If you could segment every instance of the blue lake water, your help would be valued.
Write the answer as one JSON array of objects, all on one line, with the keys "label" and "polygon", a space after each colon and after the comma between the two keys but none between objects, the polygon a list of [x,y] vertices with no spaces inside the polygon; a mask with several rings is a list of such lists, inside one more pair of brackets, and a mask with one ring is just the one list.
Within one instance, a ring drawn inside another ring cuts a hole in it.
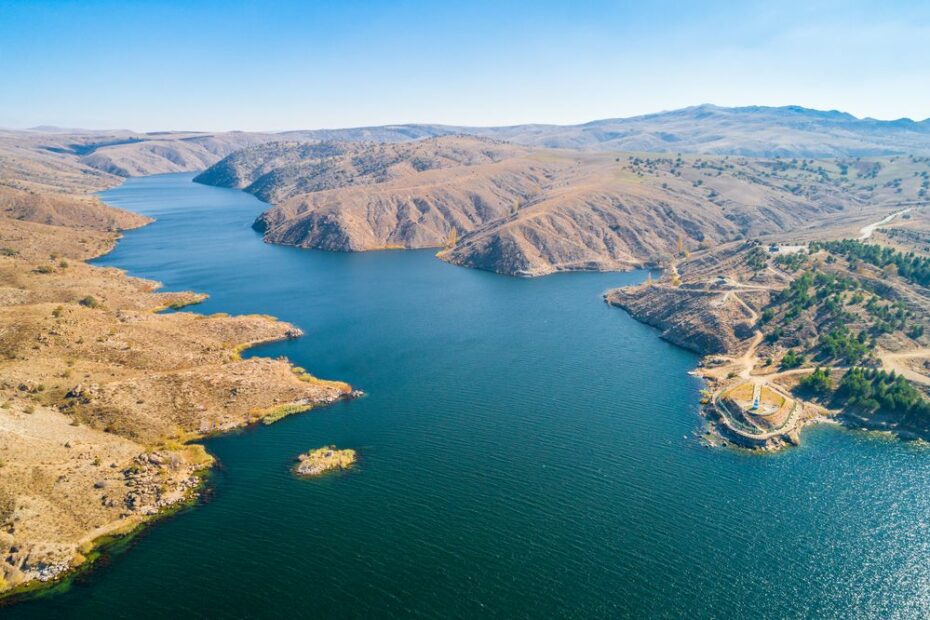
[{"label": "blue lake water", "polygon": [[[643,280],[646,274],[562,274],[536,279],[515,279],[444,264],[427,251],[338,254],[267,245],[249,224],[266,206],[242,192],[193,184],[189,174],[132,179],[102,195],[108,203],[158,218],[153,225],[127,233],[114,252],[96,262],[164,282],[167,290],[195,289],[211,295],[195,312],[268,313],[302,327],[305,338],[253,349],[251,355],[286,356],[319,377],[347,380],[369,396],[205,442],[221,463],[210,483],[210,501],[159,523],[62,592],[0,610],[3,618],[358,617],[853,617],[926,616],[930,610],[930,451],[923,447],[825,425],[805,432],[803,447],[762,457],[703,447],[697,439],[699,383],[687,374],[698,360],[600,299],[604,289]],[[361,456],[357,470],[312,481],[295,479],[288,470],[298,453],[326,444],[355,448]]]}]

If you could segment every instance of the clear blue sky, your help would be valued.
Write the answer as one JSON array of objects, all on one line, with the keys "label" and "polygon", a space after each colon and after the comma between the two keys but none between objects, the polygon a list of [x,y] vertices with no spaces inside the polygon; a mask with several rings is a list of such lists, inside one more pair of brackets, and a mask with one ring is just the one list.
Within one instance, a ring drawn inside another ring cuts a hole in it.
[{"label": "clear blue sky", "polygon": [[0,127],[26,127],[41,124],[94,128],[275,130],[411,122],[487,125],[532,122],[567,123],[652,112],[702,103],[726,105],[801,105],[887,119],[930,117],[930,1],[803,0],[722,2],[528,1],[267,2],[44,1],[0,2]]}]

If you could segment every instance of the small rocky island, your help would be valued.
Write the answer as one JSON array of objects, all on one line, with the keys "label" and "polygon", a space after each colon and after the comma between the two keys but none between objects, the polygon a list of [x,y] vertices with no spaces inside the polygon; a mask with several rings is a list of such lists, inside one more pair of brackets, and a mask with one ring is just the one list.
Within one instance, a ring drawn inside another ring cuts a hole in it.
[{"label": "small rocky island", "polygon": [[356,463],[357,457],[355,450],[349,449],[338,450],[333,446],[327,446],[312,450],[298,456],[298,462],[293,471],[298,475],[302,477],[316,477],[333,470],[340,469],[345,470],[351,468]]}]

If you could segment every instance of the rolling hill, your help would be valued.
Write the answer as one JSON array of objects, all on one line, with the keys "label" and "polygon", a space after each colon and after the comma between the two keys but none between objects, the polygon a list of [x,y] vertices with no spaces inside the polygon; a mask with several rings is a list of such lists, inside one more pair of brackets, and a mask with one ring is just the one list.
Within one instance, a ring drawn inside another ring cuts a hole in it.
[{"label": "rolling hill", "polygon": [[255,222],[268,242],[339,251],[359,251],[376,249],[442,247],[441,257],[450,262],[507,274],[538,275],[563,270],[606,270],[661,263],[674,254],[727,241],[788,233],[853,221],[926,194],[922,173],[929,169],[927,158],[823,161],[608,153],[534,148],[469,136],[447,136],[390,144],[330,142],[309,145],[292,142],[270,143],[242,150],[222,160],[196,178],[200,182],[246,190],[275,205]]}]

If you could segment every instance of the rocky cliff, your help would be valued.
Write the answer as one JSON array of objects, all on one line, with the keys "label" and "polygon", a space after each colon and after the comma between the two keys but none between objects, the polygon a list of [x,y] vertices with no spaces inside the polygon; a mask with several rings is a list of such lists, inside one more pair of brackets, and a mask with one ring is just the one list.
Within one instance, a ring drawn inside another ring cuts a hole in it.
[{"label": "rocky cliff", "polygon": [[[608,303],[625,309],[637,320],[659,329],[661,337],[677,345],[703,355],[736,351],[744,340],[752,335],[755,317],[743,303],[722,291],[693,287],[676,287],[661,283],[655,283],[609,291],[605,298]],[[748,303],[764,305],[766,296],[753,292],[758,301],[750,299]]]}]

